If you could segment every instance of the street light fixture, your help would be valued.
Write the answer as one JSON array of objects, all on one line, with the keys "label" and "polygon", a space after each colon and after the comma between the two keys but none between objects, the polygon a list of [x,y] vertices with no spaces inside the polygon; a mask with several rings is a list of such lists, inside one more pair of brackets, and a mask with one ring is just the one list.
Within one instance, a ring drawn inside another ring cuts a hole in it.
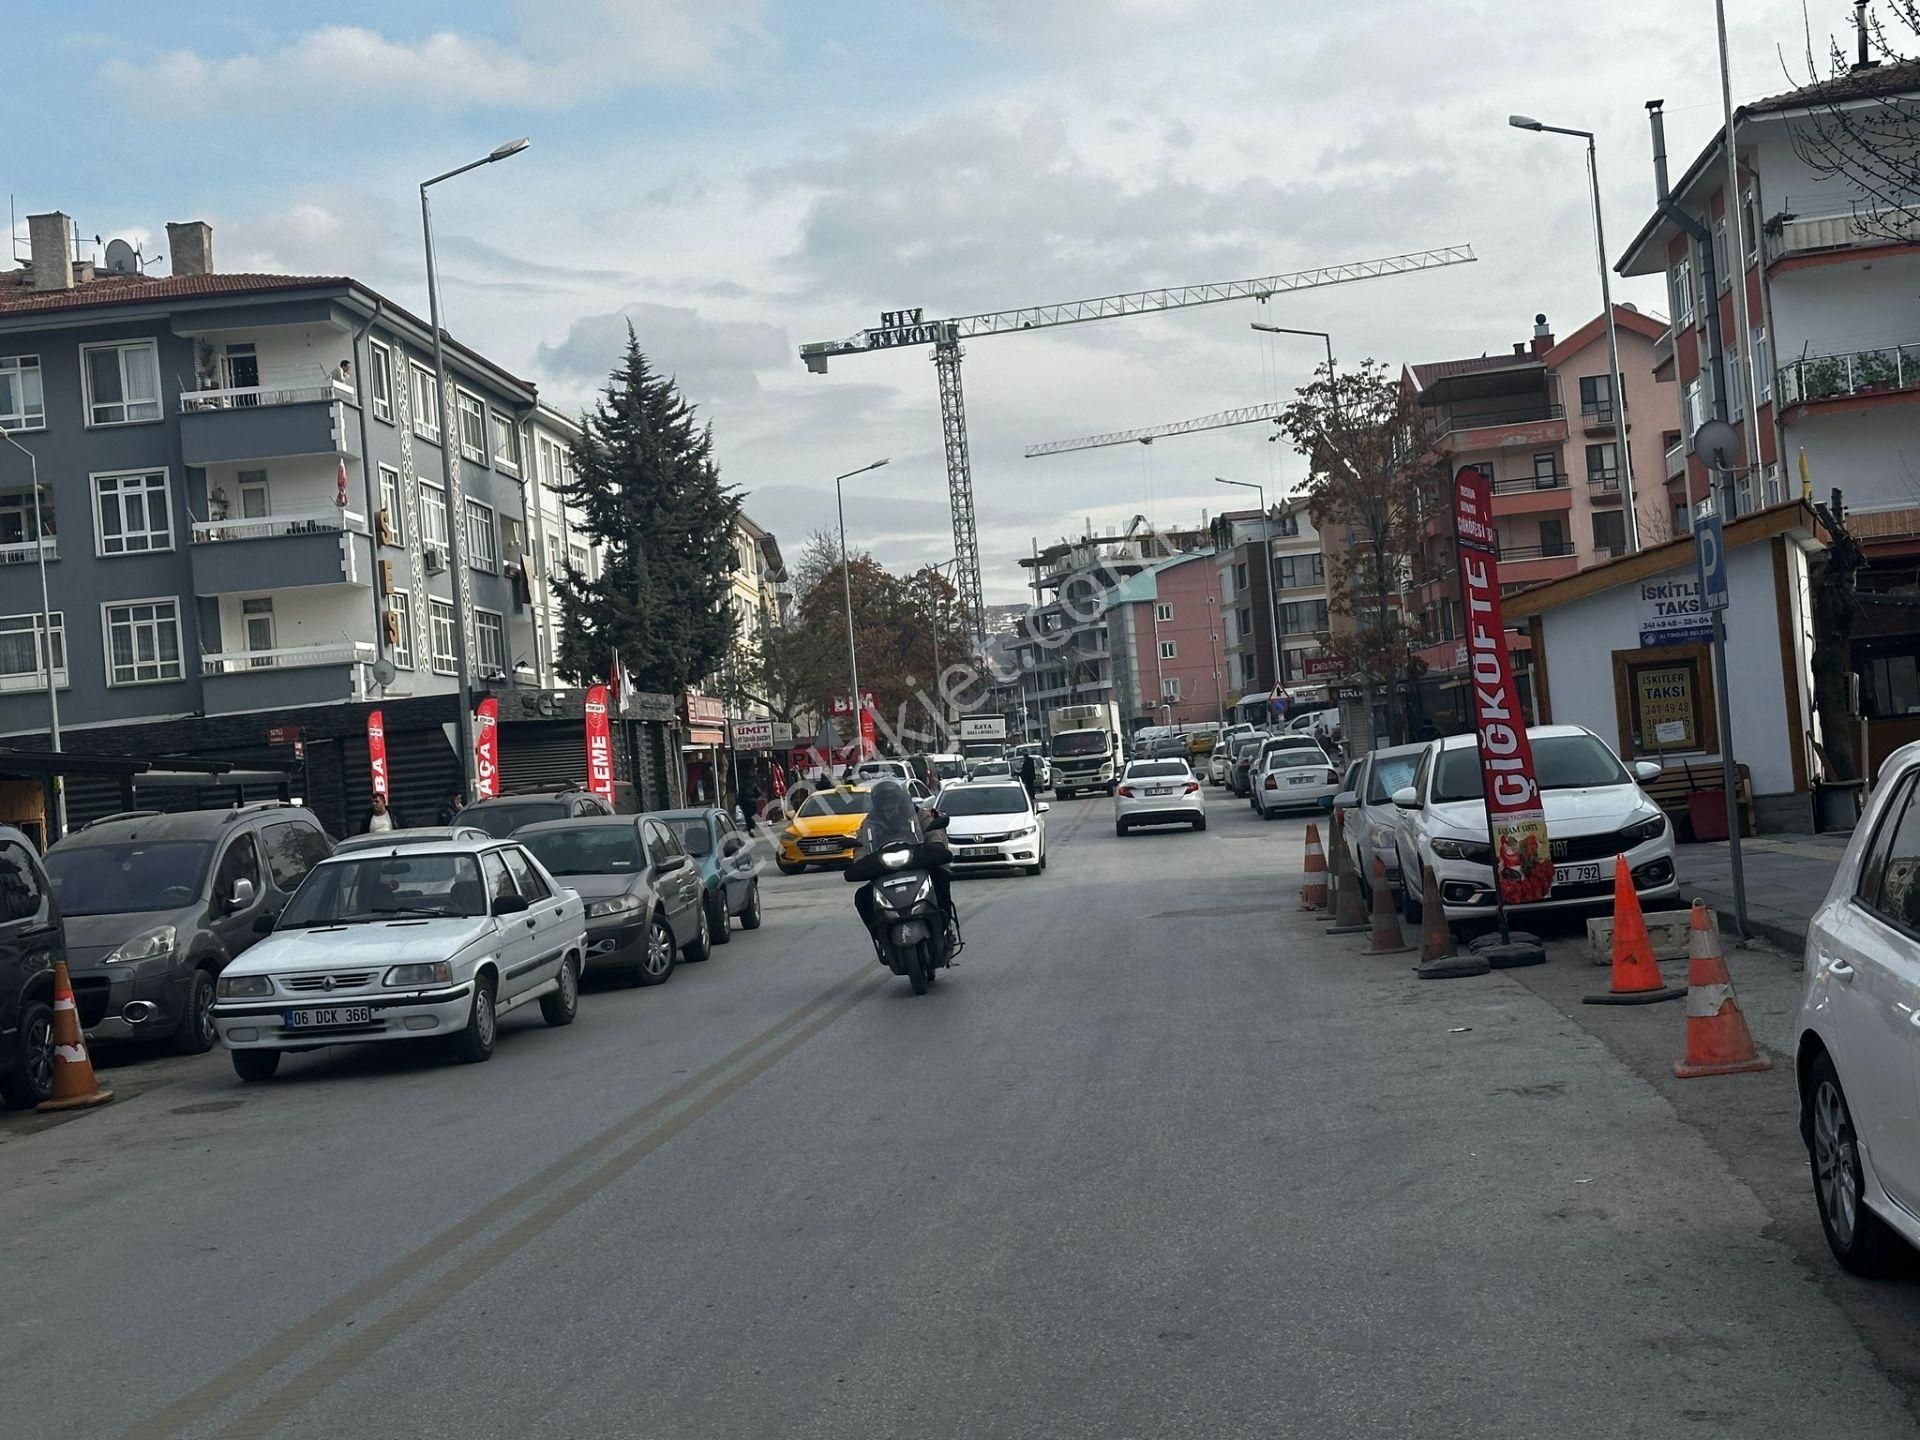
[{"label": "street light fixture", "polygon": [[[37,457],[4,429],[0,429],[0,437],[28,458],[30,467],[35,533],[34,539],[42,600],[41,629],[38,648],[46,670],[50,749],[56,755],[62,752],[62,734],[52,649],[51,614],[37,467]],[[54,834],[48,842],[67,833],[67,813],[63,774],[52,776],[55,813]]]},{"label": "street light fixture", "polygon": [[856,750],[859,758],[864,758],[863,706],[858,673],[850,582],[850,568],[846,540],[842,483],[845,479],[881,468],[890,463],[889,456],[835,477],[836,502],[843,573],[843,584],[850,676],[852,687],[850,703]]},{"label": "street light fixture", "polygon": [[1322,338],[1325,343],[1330,383],[1333,377],[1335,365],[1330,333],[1322,331],[1278,326],[1258,321],[1250,323],[1250,328],[1256,331],[1265,333],[1297,335]]},{"label": "street light fixture", "polygon": [[1265,574],[1268,581],[1272,654],[1273,692],[1282,688],[1281,648],[1279,636],[1279,618],[1273,583],[1273,557],[1271,551],[1271,520],[1264,497],[1264,486],[1254,482],[1247,482],[1215,477],[1216,483],[1245,488],[1255,489],[1258,494],[1263,523],[1263,545]]},{"label": "street light fixture", "polygon": [[1608,348],[1616,440],[1621,465],[1625,552],[1632,554],[1639,549],[1632,454],[1627,432],[1626,400],[1610,286],[1597,167],[1596,137],[1592,131],[1549,125],[1528,115],[1512,114],[1507,122],[1513,129],[1569,136],[1586,140],[1594,230]]},{"label": "street light fixture", "polygon": [[457,485],[455,456],[459,419],[446,366],[434,242],[428,188],[468,171],[515,155],[529,147],[530,139],[523,137],[499,145],[486,155],[424,181],[419,186],[429,298],[444,489],[447,497],[449,556],[456,613],[454,629],[456,673],[457,724],[464,792],[469,800],[478,798],[471,693],[471,673],[465,628],[471,611],[461,591],[466,580],[464,535],[466,521],[464,491]]}]

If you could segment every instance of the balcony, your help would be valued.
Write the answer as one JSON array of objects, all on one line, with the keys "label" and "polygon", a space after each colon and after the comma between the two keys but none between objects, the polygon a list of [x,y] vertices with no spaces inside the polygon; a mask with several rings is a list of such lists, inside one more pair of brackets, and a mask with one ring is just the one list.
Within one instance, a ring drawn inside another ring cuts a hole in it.
[{"label": "balcony", "polygon": [[1453,450],[1460,451],[1540,444],[1567,438],[1566,410],[1563,405],[1536,403],[1507,409],[1481,412],[1447,412],[1441,416],[1438,425],[1440,437],[1449,440]]},{"label": "balcony", "polygon": [[373,663],[378,651],[370,642],[345,641],[268,650],[209,653],[202,656],[204,706],[207,715],[267,710],[361,698],[361,667]]},{"label": "balcony", "polygon": [[363,516],[336,506],[320,510],[196,523],[192,527],[190,553],[196,595],[214,595],[231,592],[272,591],[292,587],[334,585],[370,586],[373,578],[371,546]]},{"label": "balcony", "polygon": [[1795,406],[1920,390],[1920,342],[1900,345],[1798,359],[1779,369],[1775,394],[1782,410]]},{"label": "balcony", "polygon": [[1597,503],[1618,503],[1621,498],[1621,479],[1618,469],[1605,469],[1588,472],[1587,484],[1590,501]]},{"label": "balcony", "polygon": [[1613,433],[1617,427],[1616,409],[1610,401],[1582,403],[1580,414],[1583,433],[1590,435]]},{"label": "balcony", "polygon": [[37,542],[30,540],[19,542],[0,544],[0,565],[36,563],[43,554],[47,561],[59,560],[58,536],[47,533]]},{"label": "balcony", "polygon": [[1536,473],[1494,482],[1492,488],[1492,512],[1497,517],[1519,514],[1563,511],[1571,509],[1571,494],[1568,475],[1556,472],[1551,474]]},{"label": "balcony", "polygon": [[308,455],[358,456],[357,423],[351,411],[355,395],[352,386],[340,381],[323,380],[302,385],[234,387],[183,392],[180,397],[182,451],[185,462],[196,467]]},{"label": "balcony", "polygon": [[1904,210],[1861,207],[1788,195],[1783,202],[1783,216],[1766,227],[1766,259],[1770,263],[1791,257],[1831,253],[1920,241],[1920,218]]},{"label": "balcony", "polygon": [[1667,444],[1664,454],[1666,475],[1669,480],[1682,477],[1687,473],[1687,448],[1685,438],[1676,436]]},{"label": "balcony", "polygon": [[1562,541],[1550,544],[1514,545],[1501,545],[1497,556],[1502,564],[1546,559],[1571,558],[1576,554],[1570,542]]}]

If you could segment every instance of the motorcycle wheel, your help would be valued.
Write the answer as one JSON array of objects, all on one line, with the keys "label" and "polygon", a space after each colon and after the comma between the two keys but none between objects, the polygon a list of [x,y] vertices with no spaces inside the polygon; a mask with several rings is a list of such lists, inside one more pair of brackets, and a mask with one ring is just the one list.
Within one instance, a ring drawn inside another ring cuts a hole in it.
[{"label": "motorcycle wheel", "polygon": [[927,993],[930,982],[930,972],[925,959],[925,942],[913,945],[906,953],[904,959],[908,979],[914,994],[923,995]]}]

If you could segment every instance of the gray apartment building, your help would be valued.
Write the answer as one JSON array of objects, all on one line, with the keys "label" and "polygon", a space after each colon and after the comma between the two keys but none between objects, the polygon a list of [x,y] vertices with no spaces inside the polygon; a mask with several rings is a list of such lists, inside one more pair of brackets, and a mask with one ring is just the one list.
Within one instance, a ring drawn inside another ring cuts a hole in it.
[{"label": "gray apartment building", "polygon": [[[437,394],[428,325],[351,277],[218,273],[207,224],[168,225],[169,277],[97,268],[76,256],[67,216],[30,217],[31,261],[0,278],[0,426],[17,445],[0,443],[0,745],[27,750],[47,743],[47,665],[58,688],[65,748],[78,753],[214,757],[237,764],[302,755],[297,783],[336,834],[360,827],[367,807],[366,712],[382,709],[397,814],[424,824],[461,780],[449,732],[456,719],[456,635],[463,628],[476,689],[500,697],[504,780],[568,778],[582,766],[579,692],[558,689],[552,666],[557,618],[547,581],[568,560],[591,568],[598,558],[550,487],[563,479],[573,421],[540,405],[534,387],[470,348],[448,341],[449,392]],[[659,735],[643,748],[622,736],[622,772],[658,794],[666,775],[644,776],[642,748],[663,768],[673,746]],[[113,804],[113,793],[69,785],[72,824]],[[42,633],[39,562],[44,553],[53,633]],[[455,456],[452,486],[443,479],[443,446]],[[38,520],[26,453],[38,467]]]}]

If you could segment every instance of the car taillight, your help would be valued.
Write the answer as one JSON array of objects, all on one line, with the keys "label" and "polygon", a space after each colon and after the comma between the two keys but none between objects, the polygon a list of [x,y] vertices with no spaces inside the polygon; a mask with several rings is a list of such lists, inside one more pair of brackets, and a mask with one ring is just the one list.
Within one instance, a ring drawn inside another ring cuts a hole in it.
[{"label": "car taillight", "polygon": [[1201,788],[1199,782],[1197,781],[1188,781],[1184,787],[1185,793],[1192,793],[1196,792]]},{"label": "car taillight", "polygon": [[1339,780],[1338,772],[1332,768],[1328,768],[1326,772],[1326,782],[1329,783],[1337,784]]},{"label": "car taillight", "polygon": [[1277,790],[1277,779],[1276,775],[1269,773],[1264,780],[1264,788],[1268,790]]},{"label": "car taillight", "polygon": [[1128,798],[1132,798],[1134,793],[1130,787],[1123,785],[1116,790],[1116,794],[1122,797]]}]

